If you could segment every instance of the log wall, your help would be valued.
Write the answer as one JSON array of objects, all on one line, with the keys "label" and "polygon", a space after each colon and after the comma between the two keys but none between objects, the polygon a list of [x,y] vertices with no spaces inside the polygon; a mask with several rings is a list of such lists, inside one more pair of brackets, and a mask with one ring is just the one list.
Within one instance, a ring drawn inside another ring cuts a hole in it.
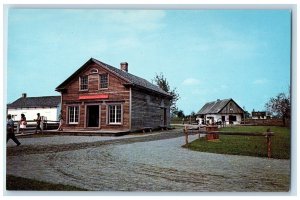
[{"label": "log wall", "polygon": [[170,124],[170,101],[164,97],[158,95],[152,94],[147,93],[139,90],[132,90],[132,115],[131,122],[132,128],[133,130],[142,129],[146,127],[157,128],[161,126],[169,126]]}]

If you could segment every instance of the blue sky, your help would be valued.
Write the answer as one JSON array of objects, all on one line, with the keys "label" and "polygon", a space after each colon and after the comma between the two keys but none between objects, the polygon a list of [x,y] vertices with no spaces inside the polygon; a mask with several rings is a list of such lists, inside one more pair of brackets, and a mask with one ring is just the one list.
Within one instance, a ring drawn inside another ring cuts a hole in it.
[{"label": "blue sky", "polygon": [[20,97],[23,92],[30,96],[60,95],[54,89],[92,57],[118,68],[120,63],[125,61],[129,63],[129,72],[151,81],[156,74],[163,73],[172,88],[176,87],[181,98],[176,105],[187,114],[197,111],[207,102],[219,99],[232,98],[242,107],[249,111],[256,110],[264,110],[265,103],[280,92],[287,92],[290,82],[290,42],[291,38],[290,25],[291,14],[289,10],[141,10],[69,9],[23,9],[9,8],[7,19],[7,100],[9,104]]}]

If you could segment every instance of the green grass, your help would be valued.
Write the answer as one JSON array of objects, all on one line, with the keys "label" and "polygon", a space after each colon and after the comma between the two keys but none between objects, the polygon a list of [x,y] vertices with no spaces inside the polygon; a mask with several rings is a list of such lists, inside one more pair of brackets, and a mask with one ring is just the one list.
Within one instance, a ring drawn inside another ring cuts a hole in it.
[{"label": "green grass", "polygon": [[60,184],[54,184],[36,180],[19,177],[14,176],[10,175],[7,175],[6,178],[6,189],[12,191],[85,191],[87,190],[83,189],[72,186]]},{"label": "green grass", "polygon": [[[267,146],[265,137],[253,136],[242,136],[224,135],[220,135],[219,141],[206,141],[204,138],[198,139],[188,144],[188,146],[183,146],[192,150],[204,152],[218,153],[221,154],[244,155],[248,156],[267,157]],[[219,130],[223,131],[256,132],[265,132],[269,127],[274,134],[271,140],[271,157],[278,159],[290,159],[290,129],[285,127],[265,126],[238,126],[234,127],[226,127]]]}]

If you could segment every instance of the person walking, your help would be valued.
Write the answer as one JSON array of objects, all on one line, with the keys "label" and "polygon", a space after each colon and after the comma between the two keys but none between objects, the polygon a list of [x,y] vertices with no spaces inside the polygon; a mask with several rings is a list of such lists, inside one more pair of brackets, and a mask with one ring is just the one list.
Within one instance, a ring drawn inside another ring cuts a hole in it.
[{"label": "person walking", "polygon": [[24,134],[24,132],[26,128],[27,123],[26,118],[24,114],[21,114],[20,127],[21,134]]},{"label": "person walking", "polygon": [[37,119],[34,120],[37,122],[37,123],[35,131],[35,134],[37,134],[37,130],[40,130],[40,133],[43,133],[43,131],[41,127],[41,123],[42,119],[41,118],[40,113],[37,113]]},{"label": "person walking", "polygon": [[9,139],[12,139],[17,145],[17,146],[21,145],[21,144],[17,138],[16,137],[14,131],[14,121],[12,119],[10,114],[8,114],[7,117],[7,141],[8,143]]},{"label": "person walking", "polygon": [[59,126],[57,130],[58,131],[63,131],[62,125],[63,125],[64,120],[62,114],[62,112],[60,112],[59,119]]}]

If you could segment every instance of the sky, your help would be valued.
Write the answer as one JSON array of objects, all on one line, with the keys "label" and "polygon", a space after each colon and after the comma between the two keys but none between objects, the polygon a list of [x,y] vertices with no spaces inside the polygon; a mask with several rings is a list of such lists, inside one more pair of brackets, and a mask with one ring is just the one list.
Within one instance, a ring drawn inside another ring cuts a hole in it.
[{"label": "sky", "polygon": [[157,74],[162,73],[167,79],[171,88],[176,88],[180,98],[177,103],[177,107],[185,113],[198,112],[206,102],[231,98],[248,111],[263,111],[268,100],[281,92],[287,92],[290,84],[291,58],[291,15],[290,10],[163,10],[87,9],[39,9],[9,8],[6,15],[7,22],[6,37],[7,49],[6,68],[7,104],[16,101],[24,92],[30,97],[40,96],[61,95],[54,89],[92,57],[103,62],[118,68],[121,62],[129,62],[129,72],[151,82]]}]

